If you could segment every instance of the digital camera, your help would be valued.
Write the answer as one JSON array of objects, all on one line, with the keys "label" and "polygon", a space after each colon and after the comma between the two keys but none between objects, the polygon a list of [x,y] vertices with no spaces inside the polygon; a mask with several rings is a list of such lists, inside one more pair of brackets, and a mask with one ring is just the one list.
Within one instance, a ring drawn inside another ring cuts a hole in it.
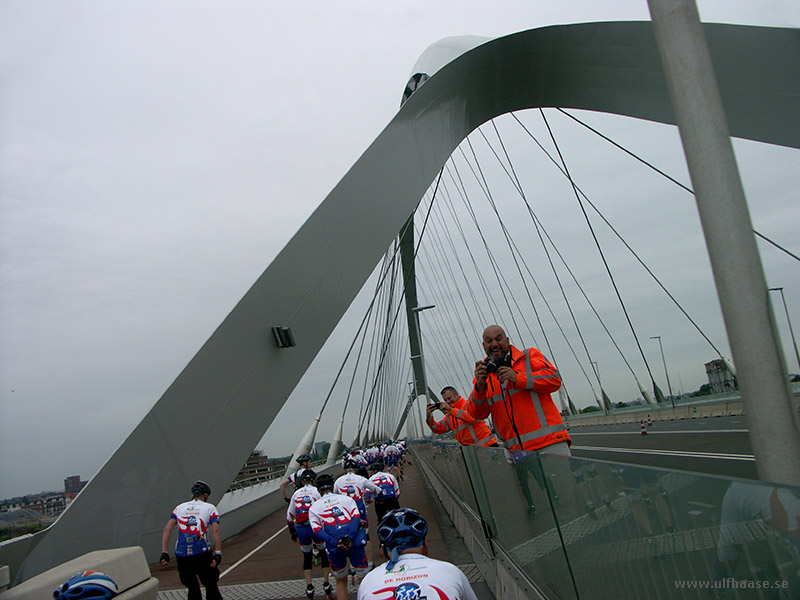
[{"label": "digital camera", "polygon": [[496,373],[499,367],[505,366],[510,367],[511,365],[511,355],[510,351],[504,355],[500,361],[496,361],[490,357],[486,357],[484,360],[484,364],[486,367],[488,373]]}]

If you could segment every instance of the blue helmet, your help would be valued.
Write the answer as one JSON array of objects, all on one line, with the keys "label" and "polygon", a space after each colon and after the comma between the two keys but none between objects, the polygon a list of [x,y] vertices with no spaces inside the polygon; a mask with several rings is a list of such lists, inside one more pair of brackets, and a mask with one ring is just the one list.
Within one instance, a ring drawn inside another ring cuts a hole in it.
[{"label": "blue helmet", "polygon": [[399,508],[387,513],[378,525],[377,532],[381,542],[389,551],[398,546],[409,548],[420,546],[425,539],[428,529],[426,520],[415,510],[408,508]]},{"label": "blue helmet", "polygon": [[85,571],[76,574],[60,586],[53,593],[54,600],[68,600],[99,599],[108,600],[116,596],[119,592],[117,585],[109,576],[101,572],[95,571]]}]

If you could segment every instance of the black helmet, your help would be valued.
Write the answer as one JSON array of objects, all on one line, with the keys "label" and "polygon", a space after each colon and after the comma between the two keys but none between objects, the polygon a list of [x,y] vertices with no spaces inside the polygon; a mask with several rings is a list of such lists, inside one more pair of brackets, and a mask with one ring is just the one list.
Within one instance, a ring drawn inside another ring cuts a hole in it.
[{"label": "black helmet", "polygon": [[311,469],[306,469],[301,471],[300,471],[296,477],[296,479],[302,483],[308,481],[313,485],[317,477],[316,473]]},{"label": "black helmet", "polygon": [[298,456],[297,456],[295,460],[299,463],[302,464],[302,463],[312,461],[312,457],[308,454],[302,454]]},{"label": "black helmet", "polygon": [[351,469],[358,470],[358,463],[353,460],[349,459],[345,461],[344,468],[346,470]]},{"label": "black helmet", "polygon": [[328,489],[332,490],[334,485],[334,480],[332,476],[328,474],[320,474],[315,481],[315,485],[320,492],[323,490]]},{"label": "black helmet", "polygon": [[207,496],[211,494],[211,490],[210,486],[206,483],[202,481],[198,480],[192,485],[191,492],[193,496],[205,495]]},{"label": "black helmet", "polygon": [[370,465],[369,470],[382,471],[385,467],[384,463],[381,461],[377,461]]}]

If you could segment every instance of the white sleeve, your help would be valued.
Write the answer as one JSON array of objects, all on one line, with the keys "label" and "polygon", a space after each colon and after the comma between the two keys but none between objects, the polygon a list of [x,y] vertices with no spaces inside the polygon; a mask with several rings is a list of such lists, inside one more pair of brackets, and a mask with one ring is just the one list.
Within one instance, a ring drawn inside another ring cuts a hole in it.
[{"label": "white sleeve", "polygon": [[457,581],[460,588],[462,588],[460,600],[477,600],[477,597],[466,576],[458,567],[449,563],[452,568],[454,577]]},{"label": "white sleeve", "polygon": [[463,593],[462,600],[477,600],[477,597],[469,582],[464,574],[459,570],[461,574],[461,578],[463,581],[463,586],[464,588]]},{"label": "white sleeve", "polygon": [[379,486],[378,486],[373,482],[370,479],[364,478],[364,485],[366,489],[376,494],[377,494],[381,491]]}]

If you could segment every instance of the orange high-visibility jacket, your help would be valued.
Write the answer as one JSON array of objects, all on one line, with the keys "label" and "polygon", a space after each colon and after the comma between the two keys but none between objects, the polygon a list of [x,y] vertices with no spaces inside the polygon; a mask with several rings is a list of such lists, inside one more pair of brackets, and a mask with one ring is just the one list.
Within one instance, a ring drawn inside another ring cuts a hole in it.
[{"label": "orange high-visibility jacket", "polygon": [[477,419],[468,413],[465,409],[467,402],[462,396],[452,405],[453,411],[447,413],[442,421],[432,423],[429,420],[428,425],[434,433],[441,434],[450,431],[454,431],[456,440],[462,445],[479,445],[483,446],[496,445],[497,440],[489,428],[483,420]]},{"label": "orange high-visibility jacket", "polygon": [[571,445],[571,441],[560,413],[550,394],[560,388],[561,380],[555,367],[535,347],[521,351],[511,345],[511,366],[516,374],[516,383],[505,382],[502,387],[496,373],[490,373],[487,378],[487,388],[482,392],[477,391],[473,379],[473,390],[466,408],[474,418],[485,419],[491,413],[497,436],[507,449],[533,451],[563,441]]}]

